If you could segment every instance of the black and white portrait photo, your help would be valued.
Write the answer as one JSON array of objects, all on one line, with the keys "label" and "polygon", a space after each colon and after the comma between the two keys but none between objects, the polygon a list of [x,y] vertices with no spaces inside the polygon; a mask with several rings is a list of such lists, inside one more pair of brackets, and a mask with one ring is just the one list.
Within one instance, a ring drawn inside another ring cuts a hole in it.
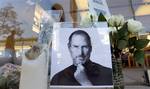
[{"label": "black and white portrait photo", "polygon": [[50,81],[50,85],[53,86],[66,86],[66,87],[70,86],[75,87],[77,86],[96,87],[94,86],[103,87],[103,86],[108,87],[113,86],[112,77],[112,68],[111,55],[109,39],[109,35],[108,28],[61,28],[59,29],[54,29],[54,34],[52,48],[51,64]]}]

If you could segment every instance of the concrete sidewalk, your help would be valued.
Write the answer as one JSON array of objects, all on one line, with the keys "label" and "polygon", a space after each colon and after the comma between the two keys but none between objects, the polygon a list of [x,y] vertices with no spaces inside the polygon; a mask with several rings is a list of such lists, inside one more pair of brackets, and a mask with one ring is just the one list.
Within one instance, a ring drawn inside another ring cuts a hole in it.
[{"label": "concrete sidewalk", "polygon": [[144,85],[144,77],[143,79],[144,73],[142,68],[127,68],[123,69],[123,71],[124,79],[125,89],[150,89],[150,86],[148,86]]},{"label": "concrete sidewalk", "polygon": [[144,84],[144,80],[143,75],[144,77],[144,69],[140,68],[125,68],[124,70],[123,68],[124,81],[125,85],[139,85]]},{"label": "concrete sidewalk", "polygon": [[125,86],[125,89],[150,89],[150,86],[137,85],[132,85],[134,86],[130,85],[132,86]]}]

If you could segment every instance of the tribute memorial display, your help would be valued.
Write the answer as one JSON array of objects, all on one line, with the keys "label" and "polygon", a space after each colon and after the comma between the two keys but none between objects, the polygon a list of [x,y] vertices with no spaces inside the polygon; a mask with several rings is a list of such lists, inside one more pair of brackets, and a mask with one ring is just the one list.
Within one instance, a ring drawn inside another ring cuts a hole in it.
[{"label": "tribute memorial display", "polygon": [[52,50],[51,63],[50,82],[50,87],[55,88],[57,88],[61,86],[70,88],[75,87],[83,88],[84,87],[90,88],[95,87],[111,87],[113,86],[112,73],[112,67],[111,56],[109,39],[108,28],[56,28],[58,29],[54,29],[54,35],[52,43]]}]

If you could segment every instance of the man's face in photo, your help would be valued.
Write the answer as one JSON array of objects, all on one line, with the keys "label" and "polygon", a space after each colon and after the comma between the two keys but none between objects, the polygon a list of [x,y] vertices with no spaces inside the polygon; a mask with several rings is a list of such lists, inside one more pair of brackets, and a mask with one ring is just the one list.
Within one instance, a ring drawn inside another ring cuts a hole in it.
[{"label": "man's face in photo", "polygon": [[92,49],[88,41],[89,41],[85,35],[78,34],[74,34],[72,37],[69,48],[70,53],[73,60],[73,64],[76,66],[79,64],[84,64],[88,59],[89,61],[90,54]]}]

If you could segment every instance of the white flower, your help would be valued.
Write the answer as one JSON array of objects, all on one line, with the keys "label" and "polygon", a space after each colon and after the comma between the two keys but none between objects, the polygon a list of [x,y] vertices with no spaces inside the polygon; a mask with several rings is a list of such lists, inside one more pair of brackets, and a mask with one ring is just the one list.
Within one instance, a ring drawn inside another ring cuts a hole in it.
[{"label": "white flower", "polygon": [[129,22],[127,23],[128,27],[128,31],[132,32],[132,33],[136,32],[140,32],[143,28],[142,23],[138,21],[132,20],[134,19],[130,19],[126,22]]},{"label": "white flower", "polygon": [[[81,20],[80,25],[86,27],[90,27],[92,24],[91,14],[89,13],[88,13],[83,16],[85,17],[81,17]],[[93,22],[96,21],[97,17],[98,16],[92,15],[93,21]]]},{"label": "white flower", "polygon": [[113,27],[109,27],[110,31],[114,33],[117,32],[117,29]]},{"label": "white flower", "polygon": [[121,15],[112,15],[108,20],[108,22],[109,26],[114,27],[118,27],[123,26],[123,25],[125,22],[124,17]]}]

